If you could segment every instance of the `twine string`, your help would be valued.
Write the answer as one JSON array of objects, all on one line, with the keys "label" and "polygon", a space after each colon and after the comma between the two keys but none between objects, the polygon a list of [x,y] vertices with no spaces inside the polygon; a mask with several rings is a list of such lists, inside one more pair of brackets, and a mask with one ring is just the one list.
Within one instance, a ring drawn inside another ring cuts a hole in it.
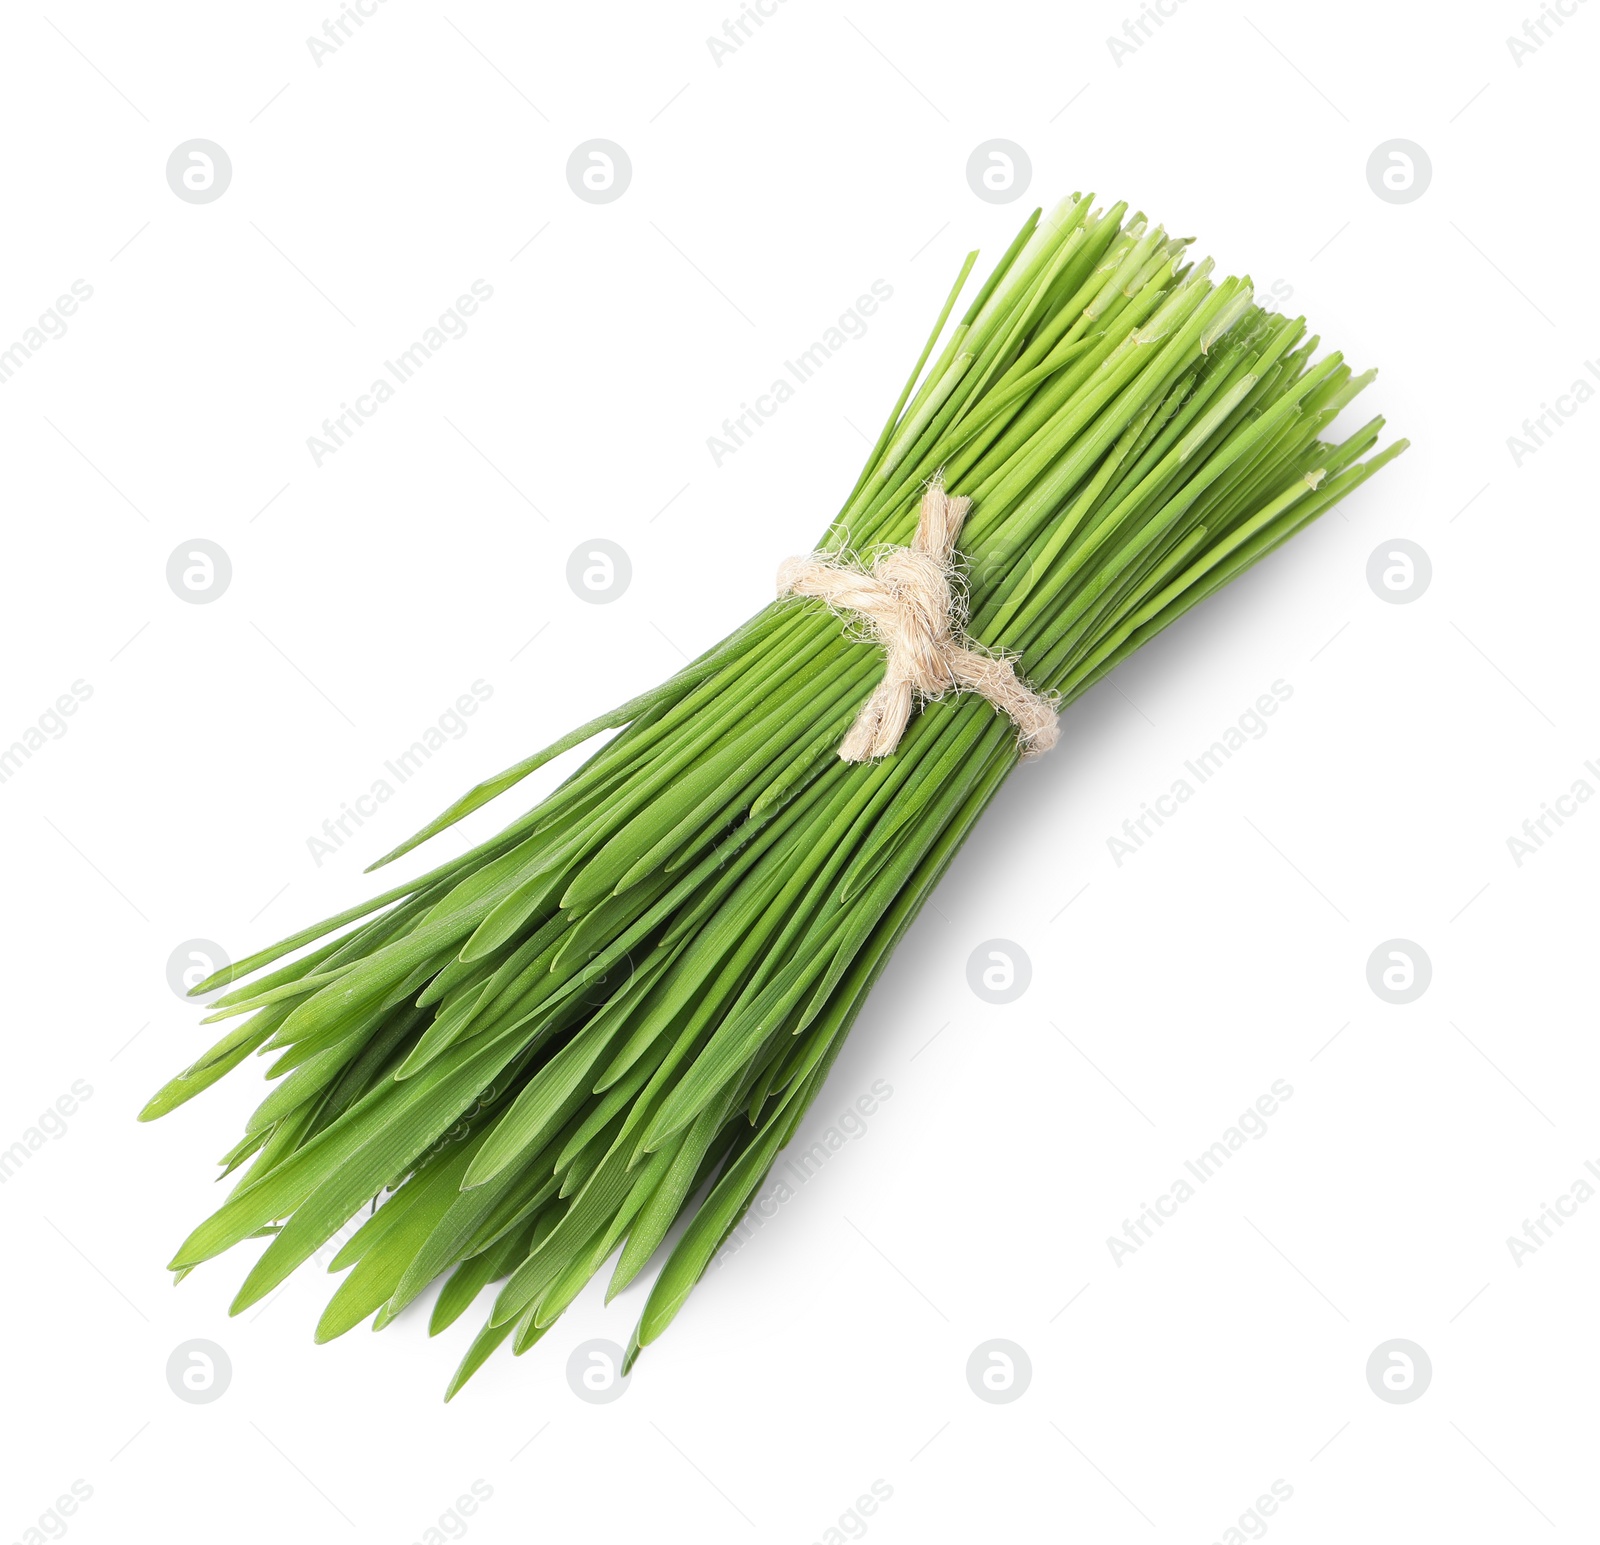
[{"label": "twine string", "polygon": [[1018,676],[1012,658],[982,650],[965,637],[961,584],[954,563],[956,542],[971,503],[967,497],[949,495],[937,480],[925,489],[915,535],[909,547],[885,547],[867,564],[847,556],[817,552],[785,559],[778,572],[778,593],[820,598],[834,611],[859,617],[886,654],[884,679],[863,705],[837,751],[843,761],[858,763],[889,755],[896,749],[917,703],[935,700],[952,691],[974,691],[1015,722],[1023,759],[1051,750],[1059,738],[1058,716],[1050,700],[1028,687]]}]

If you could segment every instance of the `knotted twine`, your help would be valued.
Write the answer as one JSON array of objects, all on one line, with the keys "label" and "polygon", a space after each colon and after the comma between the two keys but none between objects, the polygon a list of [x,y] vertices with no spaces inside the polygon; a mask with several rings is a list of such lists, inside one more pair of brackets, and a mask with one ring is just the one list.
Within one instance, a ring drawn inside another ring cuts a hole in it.
[{"label": "knotted twine", "polygon": [[778,593],[820,598],[835,611],[855,614],[886,653],[885,677],[863,705],[837,751],[841,759],[855,764],[891,754],[897,748],[916,702],[936,700],[949,691],[975,691],[1016,724],[1023,759],[1050,751],[1060,736],[1054,704],[1018,679],[1012,659],[976,648],[964,637],[964,591],[954,565],[955,544],[971,502],[965,496],[950,496],[936,480],[924,492],[916,532],[910,547],[887,546],[877,551],[869,567],[845,555],[819,552],[787,558],[778,570]]}]

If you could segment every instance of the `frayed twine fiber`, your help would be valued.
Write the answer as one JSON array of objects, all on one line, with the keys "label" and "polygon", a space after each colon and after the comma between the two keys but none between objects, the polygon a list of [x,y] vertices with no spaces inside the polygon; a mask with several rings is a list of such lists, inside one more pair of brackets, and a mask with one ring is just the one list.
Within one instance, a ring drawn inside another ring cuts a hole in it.
[{"label": "frayed twine fiber", "polygon": [[1023,759],[1051,750],[1060,736],[1054,704],[1019,681],[1012,660],[974,648],[963,636],[964,610],[954,556],[956,541],[971,502],[966,496],[950,496],[936,480],[924,492],[912,546],[880,549],[869,568],[854,560],[821,552],[785,559],[778,572],[778,593],[820,598],[835,611],[857,614],[887,653],[883,681],[863,705],[837,751],[841,759],[855,764],[891,754],[897,747],[917,700],[932,701],[955,689],[975,691],[1016,723]]}]

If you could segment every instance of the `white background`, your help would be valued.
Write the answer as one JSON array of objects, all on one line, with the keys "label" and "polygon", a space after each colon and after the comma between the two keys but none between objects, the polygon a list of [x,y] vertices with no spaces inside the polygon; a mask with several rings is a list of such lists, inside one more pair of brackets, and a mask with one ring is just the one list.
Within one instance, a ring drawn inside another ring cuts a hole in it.
[{"label": "white background", "polygon": [[[1279,1479],[1293,1498],[1248,1530],[1287,1540],[1592,1538],[1599,1199],[1519,1267],[1505,1241],[1600,1158],[1590,965],[1600,812],[1589,804],[1519,868],[1505,841],[1600,756],[1592,678],[1593,404],[1518,468],[1505,444],[1600,351],[1590,271],[1595,5],[1516,64],[1523,7],[1186,3],[1119,65],[1108,48],[1134,0],[1000,8],[791,0],[719,67],[706,43],[727,14],[716,4],[434,8],[392,0],[318,67],[306,43],[328,14],[313,4],[6,8],[3,342],[82,279],[94,297],[0,389],[6,565],[0,743],[19,737],[78,679],[93,696],[1,789],[8,983],[0,1147],[82,1079],[93,1094],[0,1188],[6,1264],[2,1539],[21,1541],[76,1478],[94,1492],[63,1525],[78,1539],[421,1541],[441,1521],[478,1539],[822,1540],[841,1523],[887,1542],[982,1536],[1216,1542]],[[811,544],[838,506],[968,247],[996,259],[1029,206],[1081,188],[1128,200],[1269,289],[1380,379],[1363,400],[1416,445],[1373,485],[1141,653],[1070,712],[1061,749],[1013,779],[884,977],[812,1114],[812,1133],[882,1078],[894,1092],[845,1150],[699,1291],[614,1404],[574,1399],[564,1362],[584,1339],[627,1340],[642,1293],[603,1310],[598,1282],[527,1357],[499,1354],[449,1408],[438,1399],[480,1313],[429,1342],[423,1304],[384,1334],[311,1344],[331,1282],[305,1269],[267,1306],[227,1318],[246,1250],[169,1285],[169,1252],[219,1198],[209,1171],[261,1094],[257,1063],[155,1127],[133,1122],[142,1100],[211,1038],[165,983],[178,944],[210,938],[237,955],[370,893],[359,869],[468,786],[697,655],[768,598],[776,561]],[[320,468],[305,441],[477,279],[494,289],[470,327]],[[1120,868],[1106,840],[1279,678],[1294,694],[1256,740]],[[877,279],[894,297],[746,447],[717,467],[705,441]],[[1262,1136],[1120,1267],[1105,1243],[1278,1078],[1294,1089]],[[319,867],[306,841],[479,678],[493,697],[381,814]],[[615,605],[585,606],[565,584],[567,555],[594,536],[625,547],[635,578]],[[998,936],[1030,954],[1033,986],[1012,1006],[988,1007],[966,987],[967,955]],[[621,200],[592,207],[568,190],[566,157],[593,136],[625,146],[634,178]],[[198,136],[226,147],[234,177],[216,203],[180,202],[163,174],[171,149]],[[1033,1382],[1013,1404],[977,1400],[963,1371],[974,1346],[1000,1336],[1027,1348]],[[194,537],[222,545],[234,578],[215,604],[183,605],[164,579],[169,553]],[[997,208],[969,191],[966,157],[994,136],[1028,149],[1029,197]],[[1393,537],[1426,549],[1434,581],[1414,604],[1385,605],[1366,584],[1368,554]],[[1378,1400],[1364,1377],[1369,1352],[1399,1336],[1427,1349],[1433,1383],[1410,1405]],[[1427,950],[1433,984],[1404,1008],[1368,989],[1367,956],[1395,936]],[[1395,136],[1426,147],[1433,183],[1405,206],[1373,196],[1366,158]],[[166,1358],[194,1337],[227,1349],[232,1384],[214,1404],[174,1398]],[[880,1478],[893,1498],[857,1523],[846,1512]],[[475,1479],[494,1493],[470,1519],[448,1513]]]}]

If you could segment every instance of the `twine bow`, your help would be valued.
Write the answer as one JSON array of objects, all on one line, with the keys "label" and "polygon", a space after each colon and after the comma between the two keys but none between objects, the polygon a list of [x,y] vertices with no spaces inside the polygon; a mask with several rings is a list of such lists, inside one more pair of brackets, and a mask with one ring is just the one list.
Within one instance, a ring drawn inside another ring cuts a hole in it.
[{"label": "twine bow", "polygon": [[785,559],[778,572],[779,593],[820,598],[833,609],[861,617],[888,657],[883,679],[863,706],[839,747],[838,755],[847,762],[861,762],[891,754],[897,747],[917,700],[931,701],[954,689],[974,691],[1015,722],[1024,759],[1052,749],[1060,735],[1053,703],[1019,681],[1012,659],[976,648],[963,637],[964,608],[953,562],[956,541],[971,502],[964,496],[950,496],[936,480],[924,492],[916,533],[910,546],[881,549],[869,568],[854,560],[820,552]]}]

